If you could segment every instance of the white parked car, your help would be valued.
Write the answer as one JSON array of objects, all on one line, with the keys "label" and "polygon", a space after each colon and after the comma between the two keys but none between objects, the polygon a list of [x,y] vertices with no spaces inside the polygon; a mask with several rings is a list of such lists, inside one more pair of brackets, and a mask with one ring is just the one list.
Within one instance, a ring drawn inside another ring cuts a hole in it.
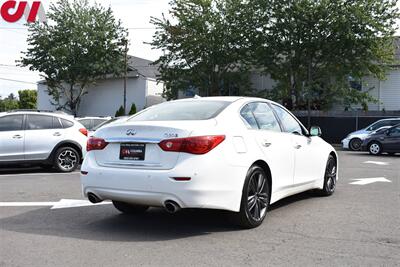
[{"label": "white parked car", "polygon": [[92,131],[99,125],[107,121],[113,118],[111,117],[77,117],[79,118],[74,118],[83,125],[88,131]]},{"label": "white parked car", "polygon": [[0,113],[0,166],[15,164],[29,164],[40,165],[44,167],[54,167],[61,172],[70,172],[76,169],[80,163],[86,152],[87,132],[83,125],[76,121],[69,115],[51,112],[31,111],[15,111]]},{"label": "white parked car", "polygon": [[344,149],[348,149],[352,151],[357,151],[361,149],[361,146],[364,140],[371,134],[373,134],[382,129],[387,129],[399,123],[400,123],[400,118],[390,118],[386,119],[383,119],[379,120],[364,128],[357,131],[355,131],[347,135],[341,142],[342,142],[342,146]]},{"label": "white parked car", "polygon": [[95,131],[96,131],[102,127],[106,126],[104,125],[120,123],[125,121],[130,117],[128,116],[121,116],[119,117],[115,117],[105,121],[101,123],[92,129],[93,130],[88,131],[88,136],[90,137],[94,135]]},{"label": "white parked car", "polygon": [[105,200],[112,200],[115,207],[123,213],[137,213],[146,211],[149,206],[165,207],[167,211],[174,212],[182,208],[206,208],[232,211],[242,226],[250,228],[260,225],[264,219],[269,205],[283,198],[306,190],[317,189],[324,195],[330,195],[334,192],[337,178],[337,155],[333,147],[318,136],[322,133],[318,127],[312,127],[310,132],[287,110],[279,104],[264,99],[237,97],[210,97],[172,101],[153,106],[135,115],[122,124],[106,126],[96,131],[96,136],[88,140],[88,152],[81,169],[81,176],[83,192],[93,204]]}]

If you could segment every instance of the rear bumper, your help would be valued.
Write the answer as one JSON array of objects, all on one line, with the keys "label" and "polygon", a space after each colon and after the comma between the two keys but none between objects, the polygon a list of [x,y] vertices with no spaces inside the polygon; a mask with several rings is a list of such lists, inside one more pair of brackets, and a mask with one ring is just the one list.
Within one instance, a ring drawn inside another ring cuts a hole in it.
[{"label": "rear bumper", "polygon": [[[219,209],[239,212],[243,185],[247,170],[242,167],[235,167],[227,164],[222,160],[213,160],[213,157],[184,155],[185,159],[180,159],[178,164],[172,170],[157,170],[110,167],[101,167],[95,161],[92,153],[88,153],[82,166],[82,170],[89,173],[81,176],[83,194],[93,193],[103,200],[116,200],[135,204],[139,204],[151,206],[164,206],[165,201],[172,200],[179,204],[181,208],[202,208]],[[176,181],[171,177],[190,177],[191,181]]]}]

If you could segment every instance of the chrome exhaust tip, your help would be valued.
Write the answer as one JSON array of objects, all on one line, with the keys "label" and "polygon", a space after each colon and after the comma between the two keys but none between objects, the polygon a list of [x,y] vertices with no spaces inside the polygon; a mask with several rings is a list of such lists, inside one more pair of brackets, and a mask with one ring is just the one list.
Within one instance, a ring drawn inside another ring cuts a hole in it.
[{"label": "chrome exhaust tip", "polygon": [[181,209],[179,205],[174,201],[170,200],[166,200],[168,201],[165,201],[164,205],[165,209],[168,213],[175,213]]},{"label": "chrome exhaust tip", "polygon": [[88,200],[92,203],[94,204],[102,202],[102,200],[93,193],[88,193]]}]

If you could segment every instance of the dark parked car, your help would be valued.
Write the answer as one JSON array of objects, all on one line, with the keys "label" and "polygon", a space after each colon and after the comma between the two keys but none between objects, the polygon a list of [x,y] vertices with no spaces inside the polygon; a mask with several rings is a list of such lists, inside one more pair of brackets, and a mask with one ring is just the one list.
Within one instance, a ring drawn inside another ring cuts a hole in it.
[{"label": "dark parked car", "polygon": [[364,141],[362,145],[362,150],[367,151],[373,155],[378,155],[384,152],[391,154],[400,153],[400,123],[390,128],[379,131],[368,136]]}]

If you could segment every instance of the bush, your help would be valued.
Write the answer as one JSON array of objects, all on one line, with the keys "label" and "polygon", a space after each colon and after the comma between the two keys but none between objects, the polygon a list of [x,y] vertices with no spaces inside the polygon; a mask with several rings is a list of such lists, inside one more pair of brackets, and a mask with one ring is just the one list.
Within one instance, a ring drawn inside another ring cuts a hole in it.
[{"label": "bush", "polygon": [[120,108],[116,111],[115,116],[116,117],[124,116],[125,115],[125,111],[123,107],[124,106],[120,106]]},{"label": "bush", "polygon": [[129,113],[129,115],[134,115],[137,111],[135,103],[132,103]]}]

